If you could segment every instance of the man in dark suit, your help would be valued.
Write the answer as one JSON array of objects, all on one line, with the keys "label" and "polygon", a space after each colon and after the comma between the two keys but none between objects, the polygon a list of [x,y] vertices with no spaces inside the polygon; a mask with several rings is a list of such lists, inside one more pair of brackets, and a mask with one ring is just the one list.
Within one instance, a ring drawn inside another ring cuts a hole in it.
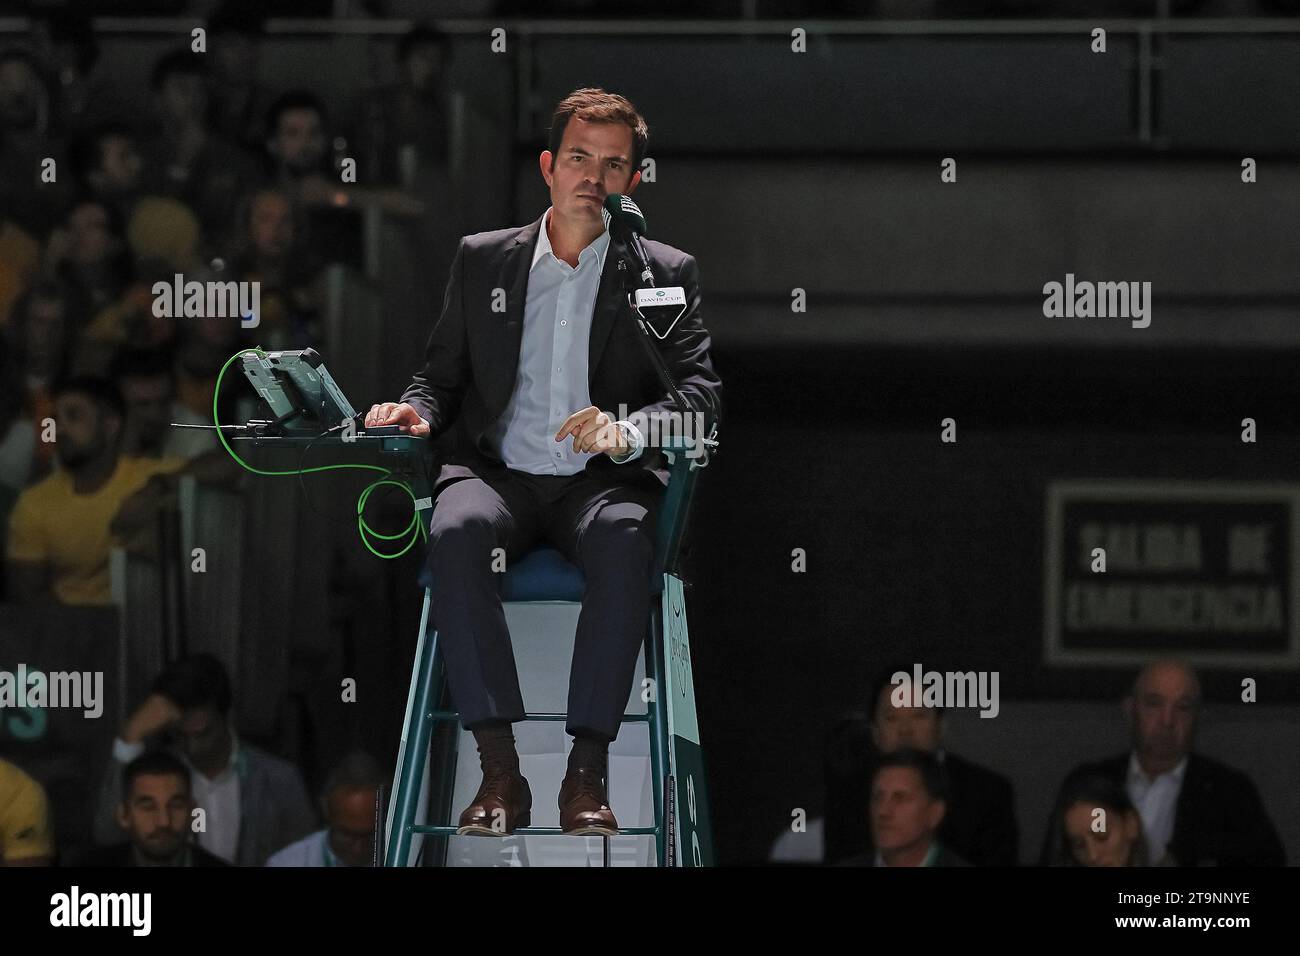
[{"label": "man in dark suit", "polygon": [[274,851],[314,830],[316,818],[299,771],[294,765],[244,740],[236,733],[232,715],[233,689],[224,665],[209,654],[195,654],[173,662],[159,675],[150,694],[124,721],[103,777],[96,808],[94,838],[97,845],[111,845],[121,838],[118,810],[124,790],[123,773],[133,760],[160,745],[187,765],[195,805],[203,810],[204,827],[199,833],[199,842],[213,855],[239,866],[261,866]]},{"label": "man in dark suit", "polygon": [[[1202,697],[1198,679],[1192,667],[1178,660],[1160,660],[1143,667],[1122,706],[1130,725],[1132,749],[1129,753],[1076,767],[1066,779],[1090,772],[1112,780],[1125,788],[1140,814],[1151,861],[1169,855],[1178,866],[1232,866],[1285,865],[1285,851],[1253,783],[1244,773],[1191,751]],[[1059,819],[1050,822],[1039,862],[1046,866],[1059,835]]]},{"label": "man in dark suit", "polygon": [[912,867],[968,867],[970,863],[951,849],[940,836],[940,827],[945,818],[949,795],[949,785],[944,768],[932,753],[904,747],[880,757],[872,772],[869,811],[872,850],[842,861],[839,866]]},{"label": "man in dark suit", "polygon": [[910,667],[900,665],[883,669],[873,687],[870,718],[856,713],[839,724],[830,741],[826,770],[827,802],[825,832],[825,858],[830,864],[855,854],[870,853],[874,850],[867,812],[871,778],[880,757],[908,747],[933,754],[945,772],[948,797],[940,834],[944,843],[974,866],[1013,866],[1018,864],[1018,828],[1015,815],[1013,787],[1007,778],[943,748],[943,710],[937,707],[893,706],[891,676],[897,672],[910,673]]},{"label": "man in dark suit", "polygon": [[158,750],[145,753],[131,761],[123,771],[123,794],[114,818],[128,837],[127,842],[94,851],[83,860],[81,865],[103,867],[149,866],[223,867],[229,864],[190,840],[191,815],[194,809],[189,770],[179,758],[165,751]]},{"label": "man in dark suit", "polygon": [[653,422],[690,413],[696,434],[706,435],[720,412],[720,382],[710,361],[710,337],[701,319],[698,271],[693,257],[661,242],[644,242],[659,284],[684,287],[686,311],[658,348],[689,409],[677,409],[645,351],[627,301],[626,249],[605,230],[601,210],[607,194],[633,192],[648,139],[645,122],[625,98],[595,88],[575,91],[558,104],[539,170],[550,190],[551,208],[527,226],[466,236],[455,254],[441,312],[426,347],[425,363],[399,402],[373,406],[365,425],[399,425],[410,434],[451,439],[437,482],[429,545],[433,620],[445,650],[451,694],[479,749],[484,781],[458,823],[461,834],[504,835],[530,820],[531,792],[520,771],[511,725],[525,713],[498,587],[499,556],[513,562],[544,537],[584,571],[586,587],[570,672],[567,731],[575,738],[558,800],[565,833],[617,833],[606,795],[607,747],[618,733],[646,626],[654,580],[654,519],[668,476],[667,461],[632,421]]}]

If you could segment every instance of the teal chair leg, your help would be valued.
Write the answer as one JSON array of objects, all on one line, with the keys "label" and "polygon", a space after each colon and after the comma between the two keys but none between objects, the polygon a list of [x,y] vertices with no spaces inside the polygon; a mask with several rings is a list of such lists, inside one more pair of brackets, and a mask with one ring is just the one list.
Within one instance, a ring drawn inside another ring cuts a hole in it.
[{"label": "teal chair leg", "polygon": [[652,693],[648,704],[652,790],[655,823],[656,859],[660,867],[673,865],[671,846],[667,838],[672,823],[669,796],[674,790],[668,777],[670,771],[667,709],[664,697],[667,691],[663,676],[664,665],[662,619],[658,600],[652,604],[649,629],[645,649],[645,671]]},{"label": "teal chair leg", "polygon": [[426,590],[419,642],[408,701],[394,795],[391,824],[385,862],[386,866],[410,866],[409,858],[414,826],[423,788],[423,781],[433,722],[431,715],[434,708],[435,678],[437,659],[437,631],[427,629],[431,593]]}]

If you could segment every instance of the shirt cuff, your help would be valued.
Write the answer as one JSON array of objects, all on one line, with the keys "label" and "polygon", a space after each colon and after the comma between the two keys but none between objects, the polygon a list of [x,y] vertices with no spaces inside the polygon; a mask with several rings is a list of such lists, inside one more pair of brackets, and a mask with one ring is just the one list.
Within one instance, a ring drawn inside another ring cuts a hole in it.
[{"label": "shirt cuff", "polygon": [[621,430],[630,448],[629,452],[624,457],[615,457],[611,455],[611,460],[618,464],[624,464],[635,460],[641,456],[644,450],[645,440],[638,428],[630,422],[625,420],[620,420],[615,423]]},{"label": "shirt cuff", "polygon": [[112,754],[115,761],[121,764],[126,764],[143,754],[146,748],[143,743],[131,744],[119,738],[114,738]]}]

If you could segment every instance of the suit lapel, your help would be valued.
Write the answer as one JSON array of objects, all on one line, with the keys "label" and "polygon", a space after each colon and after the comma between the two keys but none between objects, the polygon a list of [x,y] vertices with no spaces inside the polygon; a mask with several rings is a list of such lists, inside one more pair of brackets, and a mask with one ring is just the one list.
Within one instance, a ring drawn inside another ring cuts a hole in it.
[{"label": "suit lapel", "polygon": [[534,255],[542,220],[540,216],[536,221],[521,228],[507,247],[500,272],[506,289],[506,311],[501,313],[500,360],[505,371],[502,390],[494,398],[493,416],[498,416],[505,408],[513,391],[518,373],[530,265]]},{"label": "suit lapel", "polygon": [[589,392],[594,383],[595,372],[617,318],[626,300],[624,285],[626,274],[625,246],[611,236],[599,285],[589,337],[588,378]]},{"label": "suit lapel", "polygon": [[1178,863],[1185,866],[1197,865],[1198,861],[1180,859],[1179,850],[1187,853],[1187,848],[1193,837],[1194,829],[1199,813],[1200,789],[1205,785],[1196,754],[1189,754],[1180,791],[1175,803],[1175,819],[1169,842],[1169,850],[1174,853]]},{"label": "suit lapel", "polygon": [[[506,386],[494,411],[499,416],[512,393],[518,373],[529,272],[545,213],[535,221],[520,229],[507,247],[501,273],[507,284],[507,309],[502,315],[501,359],[509,370]],[[626,273],[625,246],[611,237],[600,279],[589,336],[588,375],[589,391],[594,381],[595,371],[625,300],[624,281]]]}]

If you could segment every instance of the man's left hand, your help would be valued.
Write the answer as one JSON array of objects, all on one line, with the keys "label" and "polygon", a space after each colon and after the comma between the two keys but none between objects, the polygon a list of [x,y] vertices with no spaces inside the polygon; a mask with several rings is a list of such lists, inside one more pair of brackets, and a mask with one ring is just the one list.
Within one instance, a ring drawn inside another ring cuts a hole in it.
[{"label": "man's left hand", "polygon": [[630,452],[622,431],[608,415],[594,406],[590,406],[572,414],[568,417],[555,437],[555,442],[562,442],[566,436],[572,435],[574,440],[574,451],[580,453],[602,453],[620,457]]}]

